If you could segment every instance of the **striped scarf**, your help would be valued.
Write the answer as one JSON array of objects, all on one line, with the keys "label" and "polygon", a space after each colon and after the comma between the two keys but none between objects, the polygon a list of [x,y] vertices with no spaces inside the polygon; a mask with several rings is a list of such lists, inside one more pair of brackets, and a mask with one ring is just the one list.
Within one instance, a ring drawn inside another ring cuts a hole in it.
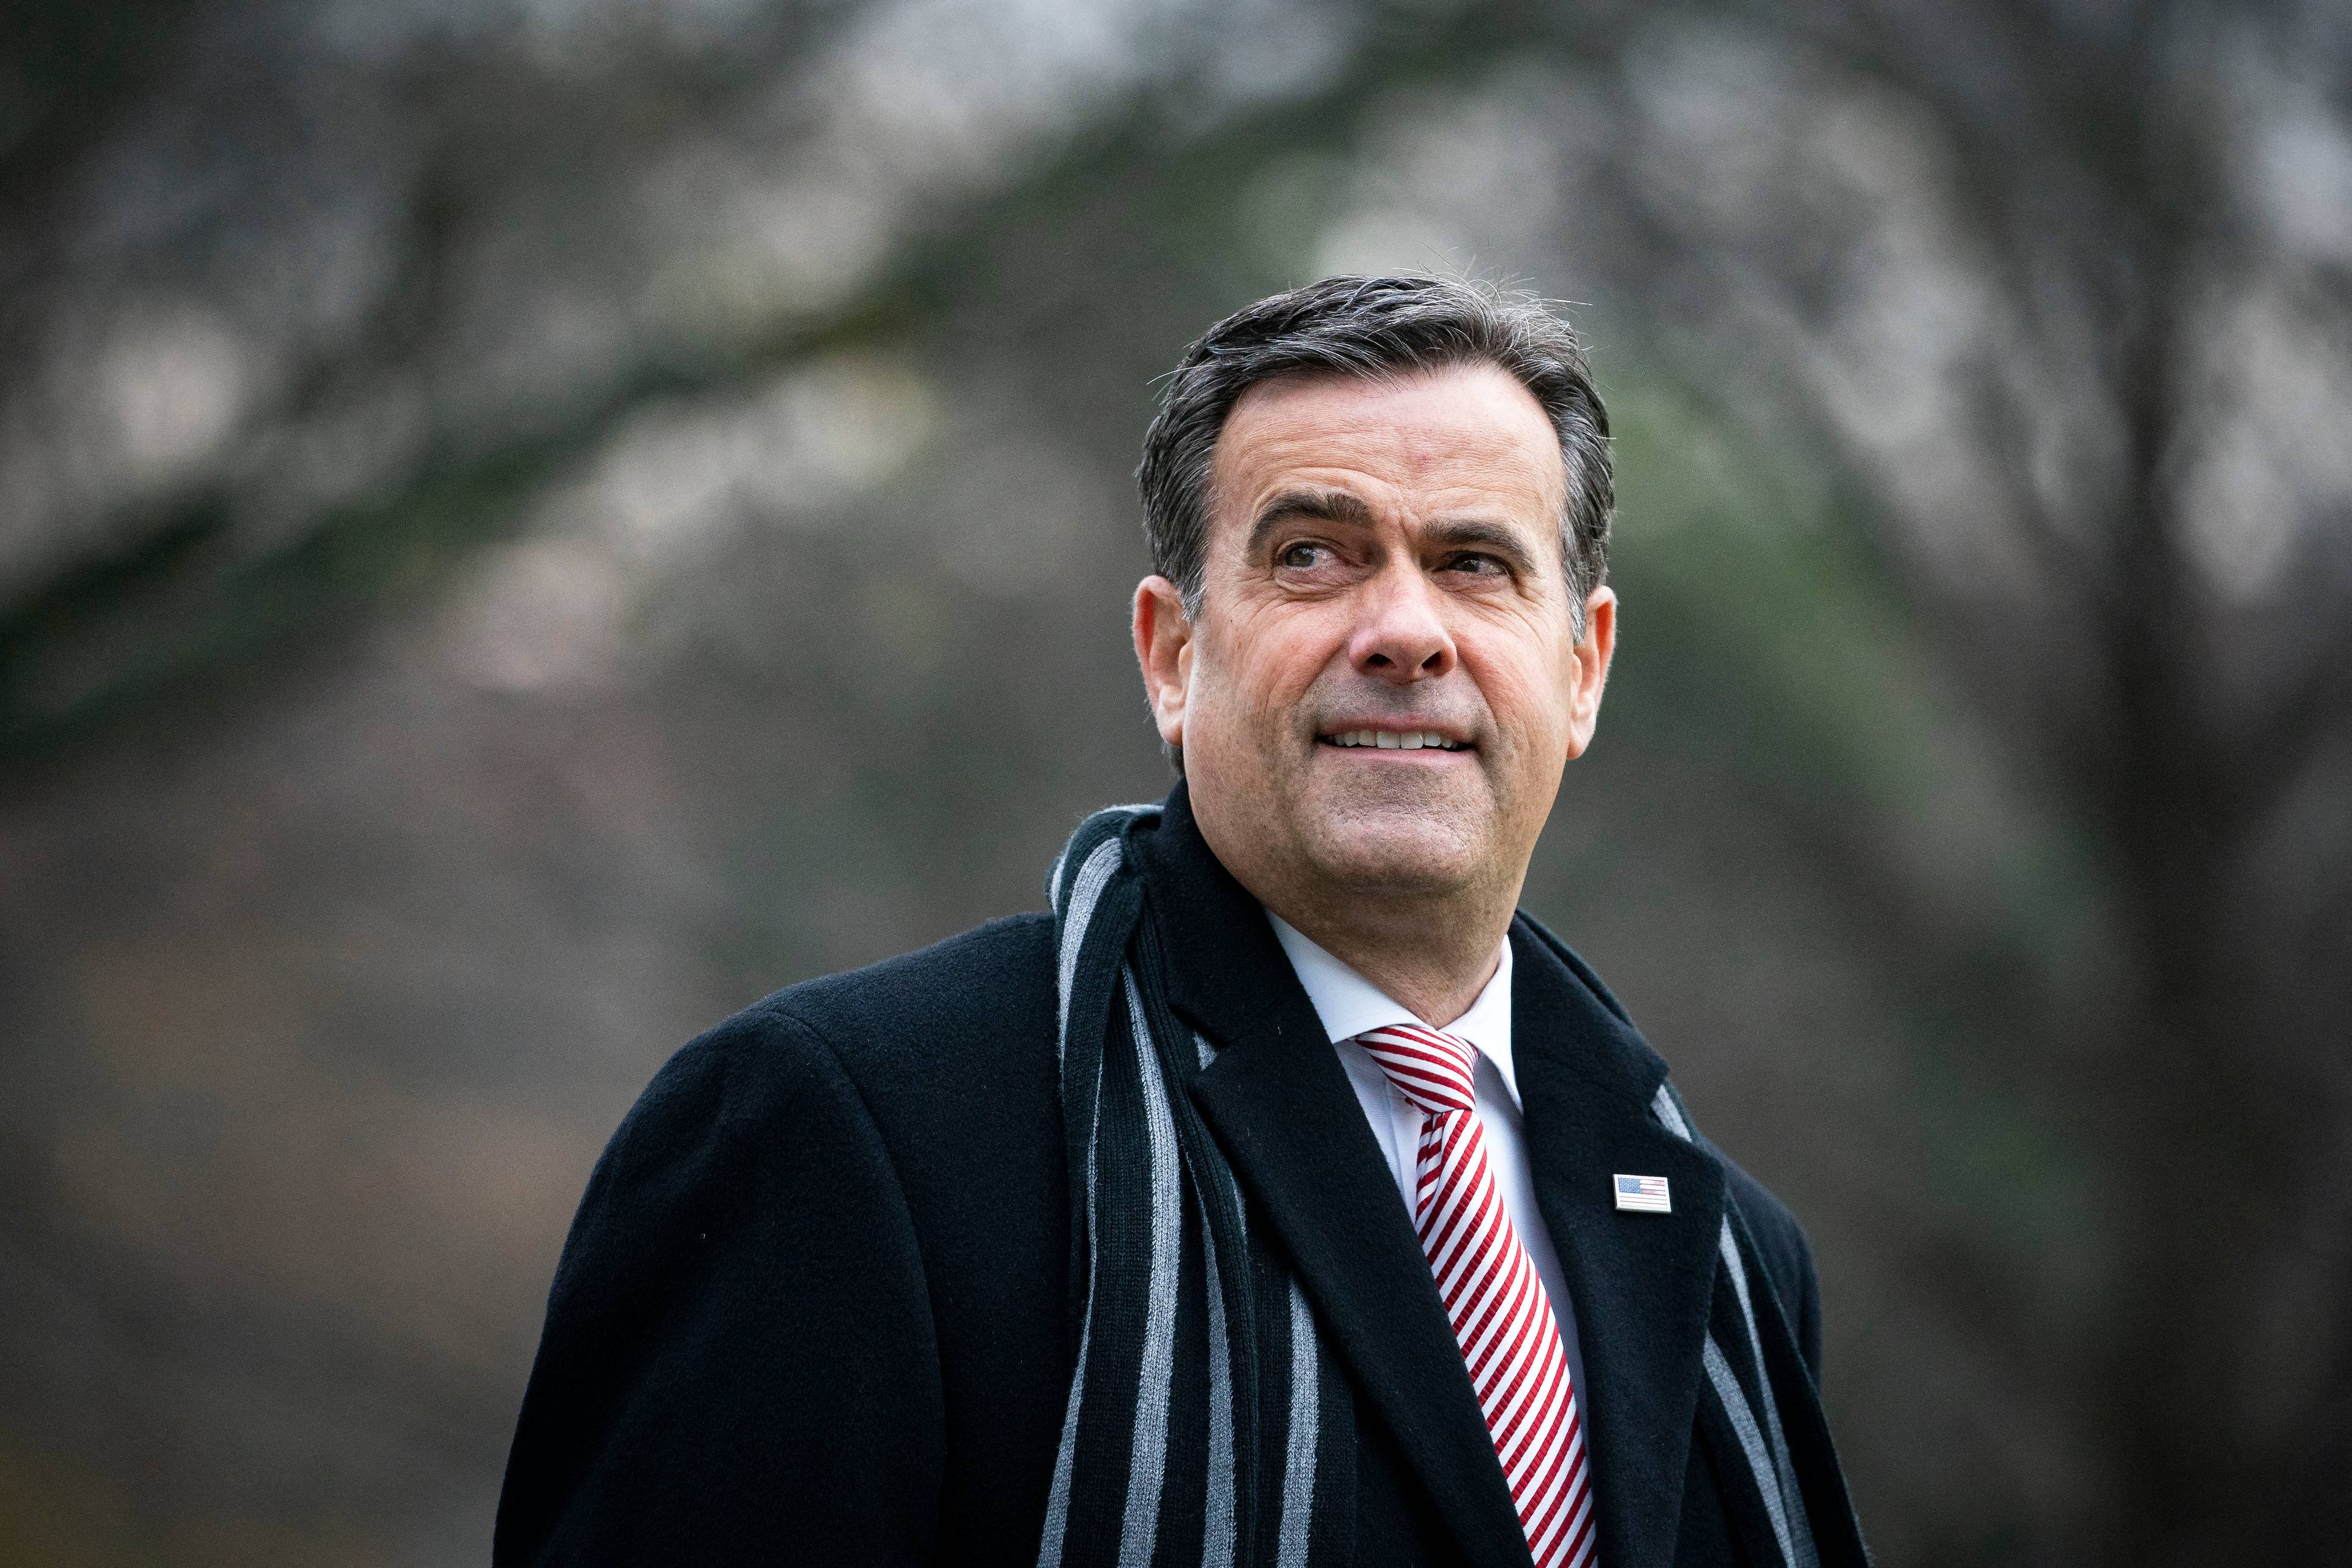
[{"label": "striped scarf", "polygon": [[[1056,924],[1062,1094],[1073,1194],[1072,1310],[1081,1327],[1038,1564],[1317,1568],[1349,1562],[1353,1550],[1355,1425],[1350,1393],[1286,1262],[1248,1222],[1239,1184],[1190,1099],[1189,1083],[1215,1050],[1166,1007],[1163,963],[1127,839],[1158,825],[1159,805],[1108,808],[1083,823],[1054,866],[1048,889]],[[1744,1223],[1727,1193],[1704,1362],[1698,1437],[1710,1445],[1748,1562],[1785,1568],[1867,1568],[1868,1561],[1814,1387]],[[1670,1131],[1705,1150],[1675,1091],[1662,1084],[1651,1110]]]},{"label": "striped scarf", "polygon": [[1106,809],[1084,822],[1057,861],[1048,885],[1056,922],[1062,1095],[1074,1199],[1072,1304],[1081,1330],[1039,1557],[1040,1568],[1078,1564],[1325,1567],[1353,1555],[1355,1426],[1349,1393],[1285,1262],[1247,1218],[1239,1185],[1190,1098],[1189,1082],[1214,1049],[1167,1010],[1161,956],[1126,838],[1158,821],[1157,805]]}]

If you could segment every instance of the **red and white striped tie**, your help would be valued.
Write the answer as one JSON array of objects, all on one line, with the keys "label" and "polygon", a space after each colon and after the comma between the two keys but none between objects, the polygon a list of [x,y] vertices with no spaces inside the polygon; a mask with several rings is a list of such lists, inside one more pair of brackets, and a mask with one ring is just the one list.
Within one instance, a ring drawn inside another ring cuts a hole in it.
[{"label": "red and white striped tie", "polygon": [[1417,1026],[1376,1028],[1356,1037],[1400,1092],[1423,1113],[1414,1204],[1415,1224],[1518,1513],[1533,1560],[1539,1568],[1588,1568],[1595,1563],[1596,1533],[1578,1399],[1549,1297],[1498,1194],[1474,1104],[1475,1047],[1457,1037]]}]

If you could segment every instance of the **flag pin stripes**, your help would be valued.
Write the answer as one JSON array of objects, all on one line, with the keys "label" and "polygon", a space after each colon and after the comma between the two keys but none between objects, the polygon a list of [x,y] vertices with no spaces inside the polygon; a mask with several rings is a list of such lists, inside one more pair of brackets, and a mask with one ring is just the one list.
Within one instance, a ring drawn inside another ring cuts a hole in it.
[{"label": "flag pin stripes", "polygon": [[1615,1206],[1619,1211],[1671,1213],[1671,1205],[1668,1180],[1663,1177],[1623,1174],[1616,1174],[1613,1178]]}]

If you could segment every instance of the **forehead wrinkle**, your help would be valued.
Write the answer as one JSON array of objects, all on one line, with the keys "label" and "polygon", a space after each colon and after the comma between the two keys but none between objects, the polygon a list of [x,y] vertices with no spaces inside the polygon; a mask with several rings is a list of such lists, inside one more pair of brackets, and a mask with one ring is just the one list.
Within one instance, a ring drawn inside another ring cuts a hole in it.
[{"label": "forehead wrinkle", "polygon": [[[1212,531],[1240,527],[1250,545],[1259,544],[1281,498],[1290,492],[1341,493],[1358,488],[1317,481],[1312,471],[1337,468],[1360,475],[1383,492],[1371,502],[1377,514],[1402,501],[1403,511],[1425,516],[1492,510],[1516,519],[1531,481],[1543,529],[1564,523],[1569,485],[1566,461],[1549,419],[1530,395],[1497,366],[1444,367],[1405,377],[1281,377],[1255,384],[1237,401],[1211,454],[1208,493]],[[1471,395],[1431,418],[1396,417],[1392,397],[1436,390],[1452,380]],[[1303,410],[1292,399],[1321,386],[1341,395],[1337,405]],[[1356,522],[1309,504],[1288,513]]]}]

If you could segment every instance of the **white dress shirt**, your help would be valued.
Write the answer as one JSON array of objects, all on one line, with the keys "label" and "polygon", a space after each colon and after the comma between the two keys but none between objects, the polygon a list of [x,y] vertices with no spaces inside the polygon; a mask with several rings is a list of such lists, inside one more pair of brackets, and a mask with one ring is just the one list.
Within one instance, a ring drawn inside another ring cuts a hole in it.
[{"label": "white dress shirt", "polygon": [[[1546,1289],[1561,1335],[1580,1413],[1584,1407],[1584,1373],[1574,1313],[1552,1240],[1536,1202],[1526,1151],[1522,1108],[1513,1063],[1511,1013],[1512,951],[1507,936],[1495,973],[1465,1015],[1442,1028],[1476,1047],[1473,1087],[1486,1149],[1499,1196]],[[1428,1025],[1269,910],[1266,915],[1338,1055],[1409,1214],[1414,1189],[1423,1112],[1394,1088],[1376,1060],[1354,1038],[1370,1029],[1394,1024]]]}]

